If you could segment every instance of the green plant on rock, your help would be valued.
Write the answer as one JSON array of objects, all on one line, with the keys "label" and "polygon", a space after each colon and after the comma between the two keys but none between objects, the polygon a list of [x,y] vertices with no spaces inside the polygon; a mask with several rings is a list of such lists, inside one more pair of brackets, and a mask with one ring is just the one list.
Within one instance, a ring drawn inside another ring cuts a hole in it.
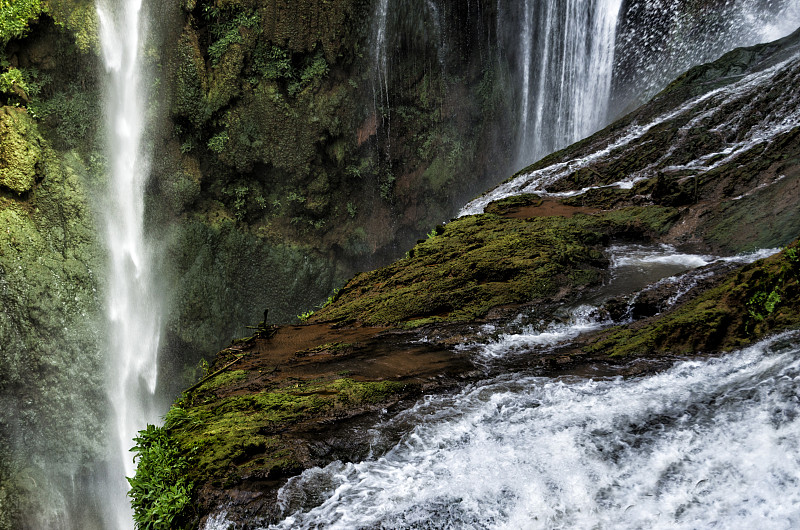
[{"label": "green plant on rock", "polygon": [[307,64],[302,73],[300,79],[302,84],[305,85],[315,82],[327,76],[329,72],[329,66],[320,48],[313,56],[307,60]]},{"label": "green plant on rock", "polygon": [[781,297],[777,290],[773,290],[768,294],[765,292],[757,292],[748,300],[747,304],[748,313],[751,318],[757,321],[762,321],[768,316],[774,313],[776,307],[781,301]]},{"label": "green plant on rock", "polygon": [[15,93],[13,89],[17,88],[22,89],[24,92],[27,88],[22,72],[16,68],[10,68],[1,74],[0,75],[0,93],[11,95]]},{"label": "green plant on rock", "polygon": [[211,33],[215,40],[208,46],[208,52],[213,66],[217,65],[222,57],[231,45],[241,43],[242,37],[240,28],[244,27],[254,29],[259,27],[260,21],[258,13],[250,12],[242,12],[227,20],[222,20],[222,12],[218,9],[212,7],[207,13],[210,18],[218,20],[212,23],[211,28]]},{"label": "green plant on rock", "polygon": [[191,509],[191,496],[193,485],[188,478],[191,455],[184,454],[178,445],[170,437],[166,428],[149,425],[134,440],[136,444],[132,450],[138,463],[135,476],[128,479],[131,487],[129,494],[133,508],[135,525],[140,530],[180,530],[190,528],[193,515]]},{"label": "green plant on rock", "polygon": [[305,322],[315,314],[315,310],[309,310],[307,311],[302,313],[298,315],[297,314],[297,319],[301,322]]},{"label": "green plant on rock", "polygon": [[210,139],[207,144],[209,149],[214,152],[218,154],[222,153],[225,149],[225,147],[229,139],[227,131],[223,131]]},{"label": "green plant on rock", "polygon": [[798,247],[794,247],[785,249],[786,266],[785,264],[784,272],[792,272],[795,277],[799,277],[797,276],[800,275],[800,251],[798,251]]},{"label": "green plant on rock", "polygon": [[270,80],[289,79],[295,76],[289,52],[285,49],[274,45],[268,47],[265,45],[261,45],[256,48],[253,57],[254,69],[265,78]]},{"label": "green plant on rock", "polygon": [[[59,88],[53,95],[45,99],[36,98],[27,105],[29,111],[32,115],[45,121],[50,128],[56,131],[59,145],[68,148],[74,148],[91,142],[94,138],[98,120],[96,118],[100,113],[99,97],[96,88],[88,88],[76,81]],[[46,76],[36,74],[26,70],[24,72],[29,96],[36,96],[43,85],[50,82]]]}]

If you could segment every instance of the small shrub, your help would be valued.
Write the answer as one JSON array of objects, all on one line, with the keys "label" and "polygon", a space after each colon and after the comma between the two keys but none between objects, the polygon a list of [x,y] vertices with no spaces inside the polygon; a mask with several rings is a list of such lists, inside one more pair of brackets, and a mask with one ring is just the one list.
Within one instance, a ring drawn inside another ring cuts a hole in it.
[{"label": "small shrub", "polygon": [[216,135],[209,140],[207,145],[210,150],[218,154],[222,153],[224,150],[229,138],[227,131],[225,131]]},{"label": "small shrub", "polygon": [[[240,27],[257,28],[260,24],[258,13],[241,13],[231,19],[223,22],[213,23],[211,31],[213,36],[216,40],[208,46],[208,53],[211,59],[212,65],[216,66],[221,58],[231,45],[242,42],[242,36],[240,32]],[[221,14],[219,10],[209,11],[209,18],[219,18]]]},{"label": "small shrub", "polygon": [[179,530],[191,528],[191,496],[193,485],[187,478],[190,467],[190,457],[184,455],[177,443],[171,440],[165,428],[148,425],[134,440],[136,444],[132,450],[138,463],[135,476],[128,479],[131,488],[128,494],[131,500],[136,528],[140,530]]}]

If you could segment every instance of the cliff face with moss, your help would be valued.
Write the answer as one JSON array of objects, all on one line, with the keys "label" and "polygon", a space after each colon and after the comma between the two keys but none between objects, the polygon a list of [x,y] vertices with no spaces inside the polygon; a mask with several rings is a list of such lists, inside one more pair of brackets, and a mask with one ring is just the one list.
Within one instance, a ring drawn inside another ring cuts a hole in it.
[{"label": "cliff face with moss", "polygon": [[102,331],[97,324],[103,319],[99,291],[103,281],[104,259],[89,195],[102,182],[103,159],[96,135],[101,113],[98,103],[100,95],[91,47],[94,36],[94,9],[90,2],[53,2],[15,2],[0,18],[0,254],[0,399],[5,404],[0,415],[0,444],[3,448],[0,466],[0,528],[48,527],[62,523],[80,496],[63,495],[67,483],[88,484],[90,471],[105,455],[107,402],[104,393],[105,366]]},{"label": "cliff face with moss", "polygon": [[[384,45],[392,56],[380,58],[376,32],[378,2],[341,0],[319,4],[275,1],[225,2],[185,2],[163,60],[164,77],[173,81],[165,91],[170,118],[160,150],[153,210],[166,228],[168,264],[176,284],[168,339],[175,350],[207,351],[221,340],[243,332],[242,324],[259,322],[265,308],[274,322],[290,320],[304,308],[319,304],[353,272],[389,261],[433,226],[451,217],[459,204],[504,173],[506,155],[495,147],[507,142],[513,131],[503,129],[502,74],[492,59],[496,52],[488,40],[494,8],[445,1],[435,14],[424,1],[403,6],[386,14]],[[482,35],[470,36],[476,26]]]}]

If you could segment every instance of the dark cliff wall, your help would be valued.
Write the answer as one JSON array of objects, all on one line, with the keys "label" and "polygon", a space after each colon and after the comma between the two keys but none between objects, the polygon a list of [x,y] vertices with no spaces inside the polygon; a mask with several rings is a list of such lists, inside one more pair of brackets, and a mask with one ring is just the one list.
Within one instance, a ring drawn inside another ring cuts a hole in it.
[{"label": "dark cliff wall", "polygon": [[[266,307],[273,321],[284,322],[320,303],[356,271],[380,265],[404,253],[414,241],[454,214],[460,204],[505,175],[512,131],[507,125],[506,73],[497,57],[495,7],[481,3],[445,2],[389,2],[385,20],[379,17],[377,1],[353,0],[314,2],[205,0],[184,2],[161,56],[167,116],[154,174],[151,210],[165,242],[165,266],[174,286],[167,340],[174,354],[186,359],[199,352],[207,352],[245,331],[242,325],[258,323]],[[376,41],[376,27],[385,24],[382,48]]]}]

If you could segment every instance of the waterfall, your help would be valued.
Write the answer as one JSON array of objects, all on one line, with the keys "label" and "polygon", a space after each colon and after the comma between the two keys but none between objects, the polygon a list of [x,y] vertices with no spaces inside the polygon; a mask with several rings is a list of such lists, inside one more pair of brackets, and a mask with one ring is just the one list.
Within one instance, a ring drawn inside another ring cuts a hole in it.
[{"label": "waterfall", "polygon": [[499,31],[506,34],[503,47],[514,53],[518,96],[516,166],[523,167],[596,131],[612,120],[613,114],[629,109],[632,102],[639,104],[654,94],[676,75],[693,65],[716,59],[721,54],[733,48],[773,40],[788,34],[800,24],[800,4],[793,0],[734,0],[713,8],[700,8],[679,0],[655,0],[627,2],[623,13],[621,0],[523,0],[517,5],[510,4],[501,9],[498,2]]},{"label": "waterfall", "polygon": [[[520,78],[519,117],[519,130],[517,146],[517,165],[524,166],[591,133],[605,122],[611,87],[617,19],[622,0],[548,0],[544,1],[524,0],[521,15],[511,12],[503,16],[518,19],[523,26],[515,31],[521,38],[518,54],[518,74]],[[500,19],[501,26],[508,27],[514,22]]]},{"label": "waterfall", "polygon": [[[141,56],[144,31],[142,21],[142,0],[99,0],[96,5],[99,18],[102,53],[107,73],[107,90],[108,144],[110,163],[110,174],[104,208],[106,227],[105,235],[110,258],[110,264],[107,306],[109,325],[109,353],[108,396],[114,407],[120,466],[124,463],[124,474],[131,477],[135,470],[129,451],[138,430],[157,419],[152,402],[156,386],[160,320],[159,306],[153,287],[150,250],[144,236],[144,189],[149,171],[148,153],[142,142],[145,126],[146,97],[143,82]],[[123,469],[118,469],[120,486],[112,485],[108,490],[115,492],[115,517],[117,527],[131,527],[132,521],[126,496],[127,487],[122,476]]]},{"label": "waterfall", "polygon": [[773,41],[789,34],[800,26],[800,3],[795,0],[732,0],[711,7],[667,0],[648,0],[627,3],[619,18],[612,92],[612,112],[620,113],[631,110],[654,95],[677,75],[694,65],[712,61],[734,48]]}]

